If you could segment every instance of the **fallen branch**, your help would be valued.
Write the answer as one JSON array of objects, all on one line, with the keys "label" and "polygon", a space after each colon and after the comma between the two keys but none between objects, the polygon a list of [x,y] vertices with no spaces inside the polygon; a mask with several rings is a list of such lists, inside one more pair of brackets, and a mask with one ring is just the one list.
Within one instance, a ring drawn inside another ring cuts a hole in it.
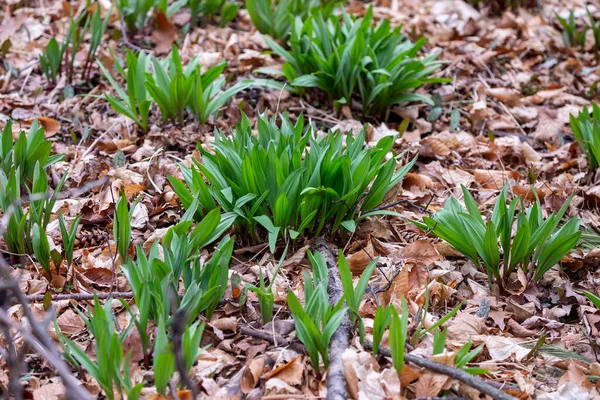
[{"label": "fallen branch", "polygon": [[[508,394],[486,382],[482,379],[468,373],[460,369],[433,361],[425,358],[410,354],[405,354],[405,361],[438,373],[443,374],[452,378],[458,380],[491,397],[496,400],[517,400],[515,397]],[[391,357],[391,353],[390,349],[383,347],[379,347],[379,353],[384,356]],[[364,343],[365,348],[372,349],[372,342],[366,339]]]},{"label": "fallen branch", "polygon": [[[349,346],[354,331],[354,327],[347,312],[346,312],[341,323],[331,338],[329,349],[329,362],[327,386],[327,400],[344,400],[348,398],[347,385],[342,360],[342,355]],[[326,241],[320,238],[315,242],[315,249],[325,258],[328,270],[328,287],[329,303],[334,307],[344,295],[343,287],[339,273],[339,268],[333,252]]]},{"label": "fallen branch", "polygon": [[[101,292],[97,293],[79,293],[57,294],[51,296],[51,301],[66,300],[71,300],[80,301],[93,300],[96,295],[98,299],[119,298],[126,299],[133,298],[134,296],[133,292]],[[32,295],[26,297],[28,301],[32,302],[36,302],[43,301],[45,294],[40,294],[36,295]]]},{"label": "fallen branch", "polygon": [[288,347],[298,353],[306,354],[306,349],[302,343],[296,342],[292,342],[280,336],[267,331],[249,328],[249,327],[242,326],[240,329],[240,333],[243,335],[252,337],[264,340],[276,346]]}]

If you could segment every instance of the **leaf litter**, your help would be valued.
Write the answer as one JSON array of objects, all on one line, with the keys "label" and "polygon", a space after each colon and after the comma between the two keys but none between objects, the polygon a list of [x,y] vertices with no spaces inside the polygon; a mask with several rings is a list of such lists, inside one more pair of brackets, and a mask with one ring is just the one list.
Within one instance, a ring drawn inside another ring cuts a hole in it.
[{"label": "leaf litter", "polygon": [[[69,12],[85,5],[51,2],[45,6],[6,4],[0,26],[0,41],[4,63],[0,68],[0,119],[14,119],[13,135],[30,127],[36,117],[52,144],[53,153],[66,153],[67,160],[49,167],[49,178],[55,188],[64,171],[70,170],[64,189],[71,190],[102,178],[109,181],[80,196],[58,200],[50,218],[56,221],[59,211],[70,221],[81,215],[73,269],[63,262],[51,282],[31,260],[14,273],[26,295],[128,292],[132,289],[123,275],[112,232],[115,203],[122,188],[129,201],[141,197],[131,216],[131,241],[147,250],[183,217],[179,201],[166,176],[182,177],[177,162],[190,166],[202,157],[195,149],[196,141],[206,150],[214,140],[213,128],[232,129],[244,113],[254,122],[261,110],[287,110],[295,119],[301,112],[323,127],[337,126],[347,135],[365,126],[369,144],[398,131],[404,118],[410,122],[394,145],[395,150],[420,154],[416,164],[394,193],[392,209],[405,216],[367,217],[343,246],[351,272],[358,277],[375,256],[380,258],[359,311],[367,338],[372,338],[377,306],[408,301],[409,331],[430,327],[463,300],[466,305],[442,326],[447,327],[447,345],[442,354],[433,354],[433,332],[426,333],[409,352],[452,366],[458,350],[468,341],[484,348],[468,365],[487,369],[486,377],[518,398],[559,399],[598,398],[600,312],[580,294],[583,289],[598,294],[598,243],[571,251],[537,283],[518,273],[508,282],[505,292],[487,284],[486,273],[442,241],[408,223],[441,209],[448,196],[462,197],[460,185],[470,187],[480,210],[491,210],[503,186],[530,201],[539,198],[545,213],[557,212],[570,194],[575,195],[566,214],[579,217],[594,239],[599,228],[597,178],[591,171],[569,128],[569,117],[599,98],[596,89],[600,74],[590,37],[582,48],[565,47],[554,14],[597,12],[599,6],[581,1],[542,1],[539,10],[523,7],[496,14],[460,0],[415,2],[382,0],[374,2],[374,17],[389,19],[410,37],[428,36],[427,51],[439,50],[446,63],[438,74],[451,80],[428,89],[439,97],[442,112],[433,112],[434,106],[392,107],[386,121],[362,120],[348,107],[319,109],[287,91],[253,88],[242,91],[204,126],[190,120],[179,126],[154,118],[145,136],[127,118],[112,111],[101,94],[112,89],[96,69],[87,85],[73,85],[62,79],[49,85],[34,64],[52,36],[65,37]],[[271,283],[279,260],[266,245],[250,246],[236,245],[224,298],[206,324],[200,352],[190,372],[200,395],[209,398],[318,398],[326,394],[326,379],[310,363],[301,346],[287,309],[286,292],[290,289],[303,298],[302,274],[312,267],[306,255],[315,237],[296,240],[274,281],[274,320],[263,326],[257,296],[244,290],[244,283],[258,284],[262,275]],[[167,54],[175,42],[185,63],[197,55],[204,70],[226,59],[226,74],[231,83],[252,77],[255,68],[281,68],[282,63],[252,26],[247,11],[241,8],[234,22],[222,27],[206,24],[183,34],[181,30],[189,18],[185,9],[172,15],[160,12],[152,17],[157,29],[140,29],[128,45],[145,47],[157,56]],[[408,364],[398,377],[389,357],[375,356],[356,339],[341,357],[351,399],[396,399],[446,395],[480,399],[478,391],[449,376]],[[91,300],[52,300],[59,330],[93,358],[96,345],[79,312],[86,310]],[[54,371],[32,352],[22,360],[34,374],[23,388],[34,399],[62,398],[66,391]],[[129,361],[132,376],[146,383],[141,398],[162,398],[153,387],[153,364],[145,364],[138,331],[132,328],[123,341],[132,352]],[[125,52],[115,12],[97,56],[108,66],[114,64],[110,51]],[[113,299],[112,312],[123,330],[130,317],[123,304]],[[81,369],[76,376],[93,395],[101,390],[90,375]],[[11,306],[7,315],[17,323],[25,323],[21,307]],[[352,1],[346,8],[360,17],[366,13],[366,5]],[[0,393],[4,393],[9,383],[9,371],[0,368]],[[40,319],[47,315],[46,307],[36,301],[31,309]],[[47,232],[60,249],[60,232],[50,224]],[[208,246],[201,255],[207,261],[215,248]],[[104,14],[111,2],[98,2]],[[183,399],[190,394],[181,389],[176,396]],[[381,346],[391,347],[386,333]],[[77,53],[76,64],[85,61]]]}]

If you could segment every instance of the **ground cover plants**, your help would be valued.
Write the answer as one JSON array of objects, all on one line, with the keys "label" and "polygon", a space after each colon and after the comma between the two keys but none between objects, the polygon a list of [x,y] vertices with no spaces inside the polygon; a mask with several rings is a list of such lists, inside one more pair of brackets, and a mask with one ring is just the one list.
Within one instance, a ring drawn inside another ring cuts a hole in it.
[{"label": "ground cover plants", "polygon": [[425,37],[414,43],[401,34],[400,27],[392,28],[389,21],[383,20],[374,25],[373,13],[370,8],[364,18],[357,19],[345,13],[340,16],[325,17],[321,14],[316,14],[303,19],[298,17],[294,19],[288,50],[267,37],[265,39],[274,52],[286,61],[282,68],[282,72],[287,81],[295,88],[317,88],[327,95],[329,101],[338,104],[350,104],[353,98],[357,98],[362,107],[362,114],[379,116],[393,105],[415,101],[422,101],[433,104],[428,96],[413,91],[426,83],[447,81],[431,76],[441,65],[435,53],[420,60],[416,55],[426,43]]},{"label": "ground cover plants", "polygon": [[455,398],[530,399],[597,398],[598,393],[600,197],[599,182],[598,7],[590,1],[556,1],[351,2],[315,0],[74,0],[66,2],[12,2],[0,8],[0,377],[0,398],[215,399],[265,398],[396,399]]},{"label": "ground cover plants", "polygon": [[245,116],[230,139],[223,133],[215,133],[214,154],[202,150],[203,163],[197,162],[190,168],[181,165],[186,185],[170,177],[171,184],[186,208],[198,197],[202,209],[207,211],[219,206],[225,210],[239,215],[235,225],[248,237],[257,240],[256,230],[259,225],[267,230],[272,250],[278,237],[295,239],[306,230],[317,236],[326,228],[335,234],[341,227],[353,226],[354,220],[360,217],[357,210],[369,211],[379,206],[387,193],[398,184],[414,163],[415,159],[396,170],[397,158],[384,159],[393,146],[394,136],[389,136],[381,140],[373,147],[364,147],[364,132],[358,133],[357,137],[347,136],[345,144],[343,136],[332,131],[322,140],[313,138],[313,127],[304,128],[304,120],[301,116],[293,125],[286,115],[281,117],[281,127],[277,126],[276,116],[269,119],[266,115],[259,117],[257,137],[253,137],[250,120]]}]

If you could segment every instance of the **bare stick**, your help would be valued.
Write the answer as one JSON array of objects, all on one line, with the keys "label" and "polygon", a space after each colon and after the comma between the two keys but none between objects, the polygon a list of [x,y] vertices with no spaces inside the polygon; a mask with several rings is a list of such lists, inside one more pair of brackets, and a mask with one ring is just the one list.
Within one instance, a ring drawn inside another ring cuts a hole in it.
[{"label": "bare stick", "polygon": [[[487,383],[482,379],[472,375],[460,369],[433,361],[428,359],[411,354],[405,354],[405,361],[409,362],[418,366],[450,377],[460,381],[489,396],[496,400],[517,400],[516,398]],[[379,353],[384,356],[391,357],[391,353],[390,349],[383,347],[379,347]],[[366,339],[364,343],[366,349],[372,349],[372,342]]]},{"label": "bare stick", "polygon": [[[344,400],[348,398],[347,385],[342,360],[342,355],[349,346],[354,331],[354,327],[347,312],[345,312],[342,322],[332,336],[329,348],[329,363],[327,387],[327,400]],[[328,287],[329,303],[334,307],[340,300],[344,294],[337,261],[332,250],[324,239],[318,238],[315,244],[315,250],[319,252],[324,258],[326,262],[328,270]]]},{"label": "bare stick", "polygon": [[[99,299],[117,298],[128,299],[135,297],[133,292],[100,292],[98,293],[78,293],[56,294],[51,296],[51,301],[68,300],[82,301],[93,300],[96,296]],[[36,295],[32,295],[26,297],[28,301],[33,302],[38,302],[44,300],[45,294],[40,294]]]},{"label": "bare stick", "polygon": [[191,398],[195,400],[197,397],[197,392],[195,383],[190,379],[185,363],[183,343],[183,337],[184,336],[187,317],[185,310],[180,309],[173,315],[172,330],[172,334],[173,350],[175,358],[175,365],[179,375],[180,382],[187,387],[191,394]]},{"label": "bare stick", "polygon": [[[41,355],[54,367],[61,378],[66,388],[67,398],[73,399],[92,400],[93,397],[70,372],[69,368],[59,355],[53,353],[52,349],[56,347],[48,347],[44,344],[44,340],[40,340],[37,334],[28,331],[24,329],[15,322],[6,314],[4,310],[0,309],[0,320],[3,324],[8,326],[20,333],[25,341],[37,352]],[[37,325],[37,321],[30,320],[30,325]],[[46,332],[44,338],[49,338]]]},{"label": "bare stick", "polygon": [[[2,323],[0,325],[5,338],[6,346],[6,350],[0,351],[0,355],[6,359],[6,363],[9,373],[9,382],[8,386],[9,392],[16,400],[21,400],[23,397],[23,388],[20,382],[21,374],[21,363],[19,360],[13,338],[10,332],[10,327],[6,324]],[[0,308],[4,308],[11,303],[7,301],[10,297],[6,287],[0,287],[0,296],[2,299],[0,306]]]}]

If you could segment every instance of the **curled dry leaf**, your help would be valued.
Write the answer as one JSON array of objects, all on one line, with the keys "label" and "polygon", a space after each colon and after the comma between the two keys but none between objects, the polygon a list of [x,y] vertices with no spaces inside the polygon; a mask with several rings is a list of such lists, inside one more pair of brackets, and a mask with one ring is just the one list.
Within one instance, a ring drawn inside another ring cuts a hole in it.
[{"label": "curled dry leaf", "polygon": [[246,394],[256,387],[258,383],[264,368],[265,362],[265,358],[256,358],[249,361],[244,369],[240,383],[240,390]]},{"label": "curled dry leaf", "polygon": [[521,92],[515,89],[507,88],[488,88],[486,91],[487,95],[506,104],[510,106],[514,106],[518,105],[521,101],[522,96]]},{"label": "curled dry leaf", "polygon": [[178,30],[164,13],[159,11],[156,15],[155,20],[158,29],[153,29],[151,37],[155,45],[154,53],[157,55],[167,54],[170,50],[177,36]]},{"label": "curled dry leaf", "polygon": [[514,171],[504,171],[486,170],[476,169],[474,172],[474,177],[477,182],[485,188],[498,190],[502,188],[507,180],[510,179],[518,180],[520,176],[518,172]]},{"label": "curled dry leaf", "polygon": [[418,240],[398,250],[390,255],[394,262],[398,263],[402,261],[409,263],[412,263],[423,266],[428,266],[441,259],[436,249],[432,244],[432,243],[426,240]]},{"label": "curled dry leaf", "polygon": [[69,336],[75,335],[81,333],[85,327],[85,323],[77,313],[71,309],[68,309],[57,318],[57,322],[60,330],[64,335]]},{"label": "curled dry leaf", "polygon": [[296,386],[301,384],[304,372],[305,366],[302,356],[293,358],[291,361],[282,364],[276,367],[272,370],[268,372],[261,376],[261,379],[267,380],[273,378],[277,378],[282,380],[288,384],[292,386]]},{"label": "curled dry leaf", "polygon": [[227,317],[223,318],[213,319],[210,323],[210,325],[222,331],[226,331],[227,330],[235,332],[237,331],[237,319],[234,317]]},{"label": "curled dry leaf", "polygon": [[494,336],[487,336],[484,341],[486,347],[492,359],[496,361],[501,361],[509,359],[513,359],[517,361],[521,361],[529,354],[530,350],[520,345],[517,341],[510,337]]},{"label": "curled dry leaf", "polygon": [[378,363],[369,352],[362,351],[358,352],[352,348],[348,348],[342,356],[342,362],[350,396],[354,399],[363,399],[384,400],[390,398],[397,398],[400,394],[400,381],[395,370],[389,369],[380,372]]},{"label": "curled dry leaf", "polygon": [[355,275],[360,275],[364,270],[368,264],[372,261],[375,256],[373,246],[370,240],[365,247],[360,249],[347,257],[347,261],[351,272]]},{"label": "curled dry leaf", "polygon": [[[52,118],[43,116],[38,116],[37,119],[40,124],[44,129],[44,133],[46,138],[52,137],[53,136],[60,131],[61,125],[58,121]],[[29,124],[33,124],[34,119],[24,121]]]},{"label": "curled dry leaf", "polygon": [[457,342],[466,342],[468,338],[475,335],[479,335],[483,332],[485,325],[484,319],[475,315],[465,312],[459,312],[452,320],[447,323],[447,335],[448,339]]}]

